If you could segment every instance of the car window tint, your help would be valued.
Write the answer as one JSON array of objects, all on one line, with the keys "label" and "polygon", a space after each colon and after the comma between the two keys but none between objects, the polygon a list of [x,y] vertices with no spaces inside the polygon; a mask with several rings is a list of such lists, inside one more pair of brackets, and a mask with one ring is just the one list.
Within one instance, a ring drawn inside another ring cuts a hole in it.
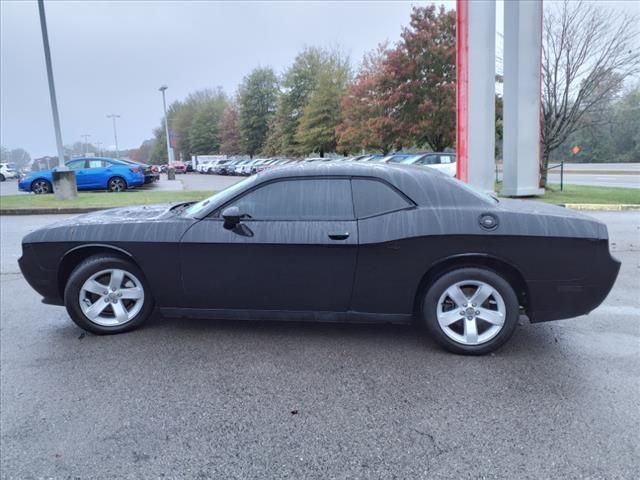
[{"label": "car window tint", "polygon": [[437,156],[433,155],[427,155],[417,162],[418,164],[423,165],[428,165],[437,164],[439,163],[439,159]]},{"label": "car window tint", "polygon": [[75,161],[68,162],[67,165],[70,169],[75,170],[81,169],[85,167],[85,160],[79,160]]},{"label": "car window tint", "polygon": [[251,215],[251,218],[259,220],[349,220],[354,218],[353,208],[349,180],[345,179],[300,179],[274,182],[263,186],[243,196],[231,204],[238,207],[242,213]]},{"label": "car window tint", "polygon": [[387,185],[379,181],[364,179],[353,179],[352,184],[356,215],[361,218],[382,214],[406,208],[413,205],[396,191]]},{"label": "car window tint", "polygon": [[104,163],[102,160],[94,159],[93,159],[88,161],[88,168],[100,168],[104,167]]}]

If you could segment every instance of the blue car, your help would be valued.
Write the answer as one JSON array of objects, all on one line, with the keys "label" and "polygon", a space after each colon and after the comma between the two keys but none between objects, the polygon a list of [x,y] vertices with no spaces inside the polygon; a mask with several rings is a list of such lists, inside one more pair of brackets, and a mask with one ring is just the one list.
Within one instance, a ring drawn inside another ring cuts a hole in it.
[{"label": "blue car", "polygon": [[[117,159],[96,157],[74,159],[66,162],[67,167],[75,171],[78,190],[107,190],[111,192],[119,192],[131,188],[144,185],[144,170],[142,166],[136,166]],[[21,178],[18,184],[19,190],[39,194],[53,193],[52,170],[33,171]]]}]

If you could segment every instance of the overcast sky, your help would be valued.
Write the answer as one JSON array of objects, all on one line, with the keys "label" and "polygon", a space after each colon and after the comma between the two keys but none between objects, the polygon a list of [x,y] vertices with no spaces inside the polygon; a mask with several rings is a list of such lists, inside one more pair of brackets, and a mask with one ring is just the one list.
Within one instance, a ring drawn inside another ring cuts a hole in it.
[{"label": "overcast sky", "polygon": [[[341,47],[356,67],[364,54],[386,40],[398,41],[402,26],[408,24],[411,7],[429,2],[229,2],[219,3],[203,1],[72,1],[50,0],[45,3],[64,144],[80,141],[82,133],[91,135],[89,142],[113,146],[112,128],[106,114],[119,113],[118,138],[120,148],[138,147],[143,140],[151,137],[162,116],[160,85],[167,83],[168,103],[198,89],[219,86],[232,95],[245,74],[257,66],[270,66],[281,74],[304,46]],[[37,5],[35,1],[0,0],[0,109],[0,139],[3,146],[10,148],[23,147],[34,157],[56,154]],[[617,1],[616,7],[631,11],[640,11],[639,3]],[[455,1],[444,1],[447,8],[454,8]],[[502,21],[499,7],[498,24]]]}]

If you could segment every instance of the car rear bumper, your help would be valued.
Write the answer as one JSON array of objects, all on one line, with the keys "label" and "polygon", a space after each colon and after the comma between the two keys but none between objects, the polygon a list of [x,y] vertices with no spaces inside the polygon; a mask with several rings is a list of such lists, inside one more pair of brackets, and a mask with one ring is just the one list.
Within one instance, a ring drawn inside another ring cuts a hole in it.
[{"label": "car rear bumper", "polygon": [[593,273],[588,279],[555,281],[529,281],[529,290],[531,305],[528,314],[530,321],[534,323],[571,318],[587,314],[597,308],[606,298],[615,284],[620,268],[621,262],[607,254],[608,258],[605,262],[593,259],[596,266]]}]

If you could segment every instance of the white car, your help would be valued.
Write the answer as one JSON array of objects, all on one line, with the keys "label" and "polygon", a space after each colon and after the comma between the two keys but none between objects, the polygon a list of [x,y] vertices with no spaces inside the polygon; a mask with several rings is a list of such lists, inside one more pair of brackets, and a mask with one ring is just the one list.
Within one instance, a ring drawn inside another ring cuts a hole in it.
[{"label": "white car", "polygon": [[19,178],[19,174],[15,169],[13,164],[5,163],[0,163],[0,181],[4,181],[7,179],[15,179]]},{"label": "white car", "polygon": [[455,177],[456,173],[456,157],[454,153],[450,153],[430,152],[431,153],[420,154],[406,158],[398,163],[405,164],[424,166],[439,170],[451,177]]}]

